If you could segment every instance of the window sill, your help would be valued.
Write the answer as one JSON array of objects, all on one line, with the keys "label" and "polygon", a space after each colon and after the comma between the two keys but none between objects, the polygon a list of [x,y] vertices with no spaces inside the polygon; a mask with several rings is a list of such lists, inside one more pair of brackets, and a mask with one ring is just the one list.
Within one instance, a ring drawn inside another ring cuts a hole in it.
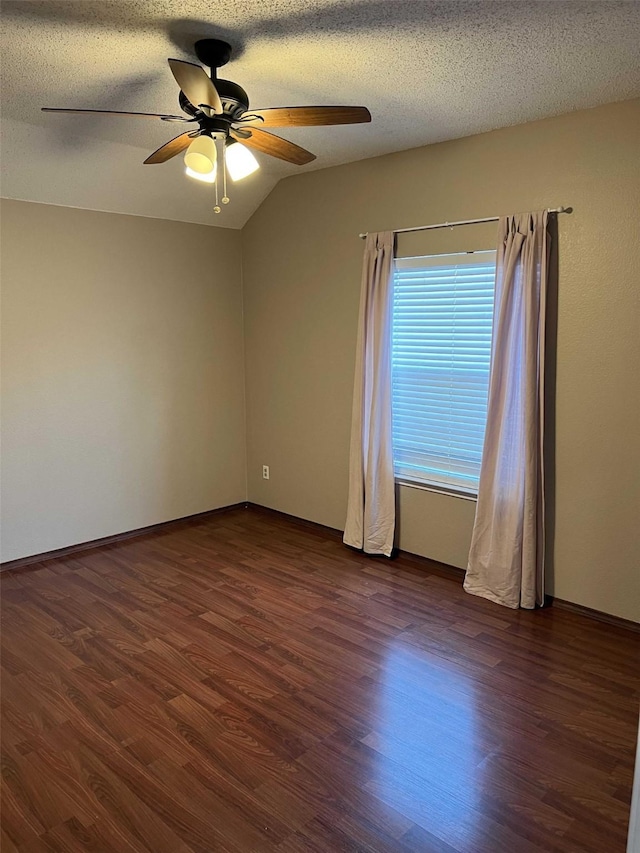
[{"label": "window sill", "polygon": [[395,483],[400,486],[423,490],[456,498],[477,502],[477,493],[472,491],[468,491],[452,486],[432,484],[408,480],[399,478],[395,478]]}]

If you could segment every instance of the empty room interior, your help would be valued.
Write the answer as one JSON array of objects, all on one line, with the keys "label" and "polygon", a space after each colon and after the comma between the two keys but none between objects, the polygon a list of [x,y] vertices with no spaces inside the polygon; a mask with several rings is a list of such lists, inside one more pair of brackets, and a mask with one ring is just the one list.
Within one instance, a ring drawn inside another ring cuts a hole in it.
[{"label": "empty room interior", "polygon": [[75,853],[640,853],[640,772],[636,766],[640,681],[640,6],[636,0],[437,0],[219,0],[110,0],[7,0],[1,4],[1,145],[2,424],[1,534],[2,852]]}]

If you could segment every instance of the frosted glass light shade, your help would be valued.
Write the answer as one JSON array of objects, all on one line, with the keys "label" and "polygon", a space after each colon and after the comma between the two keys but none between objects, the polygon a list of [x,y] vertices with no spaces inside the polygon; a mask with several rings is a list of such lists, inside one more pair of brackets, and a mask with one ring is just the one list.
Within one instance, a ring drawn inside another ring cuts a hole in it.
[{"label": "frosted glass light shade", "polygon": [[225,155],[227,168],[231,178],[235,182],[240,180],[259,169],[259,164],[251,151],[239,142],[235,142],[226,146]]},{"label": "frosted glass light shade", "polygon": [[214,139],[206,135],[201,135],[195,139],[189,146],[185,154],[184,159],[185,165],[194,172],[201,174],[207,174],[213,171],[215,167],[217,158],[217,153]]},{"label": "frosted glass light shade", "polygon": [[187,166],[185,170],[186,174],[190,177],[202,182],[213,184],[216,180],[217,170],[217,165],[214,165],[213,170],[207,173],[197,172]]}]

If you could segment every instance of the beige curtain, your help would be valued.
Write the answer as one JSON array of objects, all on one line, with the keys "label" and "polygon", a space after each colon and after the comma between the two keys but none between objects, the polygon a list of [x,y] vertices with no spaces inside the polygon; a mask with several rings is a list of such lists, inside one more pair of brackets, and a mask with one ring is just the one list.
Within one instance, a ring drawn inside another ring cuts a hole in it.
[{"label": "beige curtain", "polygon": [[392,232],[371,233],[366,238],[361,289],[350,452],[348,508],[344,534],[344,543],[368,553],[390,556],[393,548],[395,521],[395,503],[391,421],[391,312],[394,236]]},{"label": "beige curtain", "polygon": [[545,317],[549,246],[546,211],[502,218],[499,223],[493,336],[487,420],[476,515],[464,588],[468,592],[512,608],[532,608],[544,602],[544,475],[543,452]]}]

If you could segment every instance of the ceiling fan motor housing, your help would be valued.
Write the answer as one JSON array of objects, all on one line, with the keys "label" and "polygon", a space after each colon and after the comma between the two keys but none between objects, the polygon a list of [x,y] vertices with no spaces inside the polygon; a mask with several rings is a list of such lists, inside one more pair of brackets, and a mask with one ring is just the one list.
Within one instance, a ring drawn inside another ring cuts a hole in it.
[{"label": "ceiling fan motor housing", "polygon": [[[224,112],[222,115],[230,121],[238,120],[247,110],[249,105],[249,100],[247,94],[244,89],[237,84],[231,81],[216,79],[215,84],[222,103]],[[198,108],[190,103],[182,91],[179,92],[179,103],[182,110],[191,116],[202,117],[202,111]]]},{"label": "ceiling fan motor housing", "polygon": [[224,110],[224,114],[235,120],[239,119],[244,112],[246,112],[249,106],[249,100],[247,94],[244,89],[234,82],[222,79],[215,79],[215,85],[223,105]]}]

